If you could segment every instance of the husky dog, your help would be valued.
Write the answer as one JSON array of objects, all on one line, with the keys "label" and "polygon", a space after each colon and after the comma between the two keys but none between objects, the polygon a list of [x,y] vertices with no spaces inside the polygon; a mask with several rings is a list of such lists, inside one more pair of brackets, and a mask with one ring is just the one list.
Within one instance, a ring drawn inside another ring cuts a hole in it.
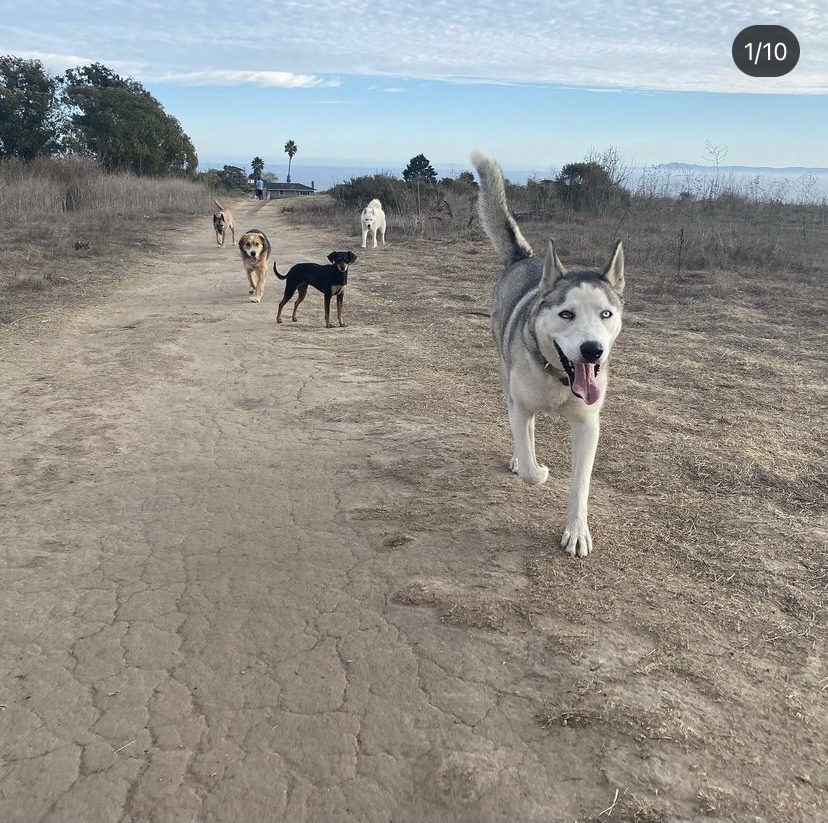
[{"label": "husky dog", "polygon": [[599,437],[599,416],[607,388],[609,351],[621,329],[624,281],[624,260],[622,242],[618,241],[604,270],[580,269],[567,270],[561,262],[550,239],[543,263],[537,258],[508,209],[501,168],[483,152],[475,151],[471,159],[481,179],[478,206],[481,223],[493,246],[507,266],[495,285],[492,302],[492,327],[499,355],[501,381],[507,401],[514,448],[509,468],[530,485],[542,484],[548,477],[548,469],[536,461],[534,438],[535,415],[539,412],[559,412],[569,420],[572,449],[572,473],[566,525],[561,544],[568,554],[586,558],[593,546],[587,519],[587,505],[592,470]]}]

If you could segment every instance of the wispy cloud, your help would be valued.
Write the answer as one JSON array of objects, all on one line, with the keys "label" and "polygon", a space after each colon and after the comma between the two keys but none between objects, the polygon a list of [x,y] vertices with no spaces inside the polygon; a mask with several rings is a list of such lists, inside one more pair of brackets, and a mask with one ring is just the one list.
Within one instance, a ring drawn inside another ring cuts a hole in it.
[{"label": "wispy cloud", "polygon": [[227,86],[248,85],[262,87],[297,88],[324,87],[336,87],[341,85],[341,80],[337,78],[324,78],[314,75],[275,71],[215,70],[157,74],[148,78],[157,83],[174,83],[182,85],[215,86]]},{"label": "wispy cloud", "polygon": [[116,59],[104,61],[98,56],[49,52],[26,49],[4,49],[0,46],[0,52],[17,56],[29,60],[39,60],[52,74],[59,74],[71,68],[90,65],[94,63],[103,63],[114,72],[125,77],[137,77],[143,74],[145,66],[143,62],[121,59]]},{"label": "wispy cloud", "polygon": [[186,86],[247,86],[287,88],[339,87],[342,83],[341,78],[278,71],[231,70],[170,71],[166,72],[142,62],[122,60],[104,61],[97,57],[23,50],[13,53],[22,58],[39,60],[54,73],[59,73],[71,68],[102,62],[113,71],[125,77],[133,77],[146,82],[169,83]]}]

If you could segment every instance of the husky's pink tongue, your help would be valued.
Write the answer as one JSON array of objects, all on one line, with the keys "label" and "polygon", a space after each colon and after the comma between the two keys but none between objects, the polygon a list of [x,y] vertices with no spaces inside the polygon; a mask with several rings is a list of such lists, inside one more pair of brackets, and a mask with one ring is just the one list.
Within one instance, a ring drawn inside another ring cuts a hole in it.
[{"label": "husky's pink tongue", "polygon": [[583,400],[587,405],[591,405],[598,401],[600,397],[600,390],[595,381],[595,367],[591,364],[573,362],[574,378],[571,388],[572,392]]}]

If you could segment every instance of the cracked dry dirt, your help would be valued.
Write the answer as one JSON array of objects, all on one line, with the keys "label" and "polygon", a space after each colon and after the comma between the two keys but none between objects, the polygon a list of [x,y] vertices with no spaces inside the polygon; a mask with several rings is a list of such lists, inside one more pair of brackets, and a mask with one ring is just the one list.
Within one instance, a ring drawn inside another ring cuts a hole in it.
[{"label": "cracked dry dirt", "polygon": [[[0,821],[452,821],[655,820],[754,813],[759,820],[785,809],[798,820],[821,808],[823,744],[803,697],[797,729],[777,738],[773,702],[752,702],[761,674],[727,686],[727,632],[709,637],[711,656],[690,660],[693,618],[674,647],[670,631],[646,633],[635,622],[657,625],[658,604],[627,609],[608,593],[620,574],[635,580],[637,563],[612,554],[609,522],[621,517],[606,483],[597,482],[596,501],[605,538],[585,567],[556,550],[567,469],[559,470],[541,504],[502,469],[509,446],[494,371],[479,397],[454,412],[453,381],[432,375],[405,320],[412,301],[450,299],[441,276],[422,284],[414,267],[399,300],[391,299],[396,237],[385,249],[359,251],[354,237],[335,239],[360,253],[345,303],[348,329],[323,329],[321,295],[311,291],[296,324],[273,322],[283,285],[270,275],[262,304],[250,304],[236,248],[217,249],[206,216],[181,233],[167,256],[149,256],[134,264],[134,283],[44,329],[39,340],[6,334],[3,340],[2,573],[0,580]],[[280,267],[321,258],[334,246],[324,232],[290,226],[272,203],[236,205],[237,232],[257,225],[269,233]],[[538,534],[525,526],[529,515],[546,536],[561,586],[585,588],[586,610],[562,600],[562,614],[534,607],[527,591],[527,566],[538,551]],[[488,283],[454,293],[451,311],[467,334],[467,355],[495,363],[485,317]],[[802,687],[819,689],[821,647],[801,641]],[[808,749],[809,765],[787,762],[783,744]],[[799,671],[786,659],[761,658],[779,672]],[[616,611],[594,620],[596,597]],[[427,336],[436,316],[421,320],[418,333]]]}]

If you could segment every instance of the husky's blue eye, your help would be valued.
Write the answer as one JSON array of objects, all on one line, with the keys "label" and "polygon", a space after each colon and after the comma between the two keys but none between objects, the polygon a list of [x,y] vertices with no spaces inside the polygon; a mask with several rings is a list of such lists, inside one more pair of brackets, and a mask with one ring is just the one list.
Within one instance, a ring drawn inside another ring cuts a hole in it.
[{"label": "husky's blue eye", "polygon": [[613,316],[613,312],[609,310],[605,310],[601,312],[600,317],[603,319],[607,319]]},{"label": "husky's blue eye", "polygon": [[568,310],[564,310],[559,312],[559,317],[563,319],[568,320],[574,319],[574,313]]}]

